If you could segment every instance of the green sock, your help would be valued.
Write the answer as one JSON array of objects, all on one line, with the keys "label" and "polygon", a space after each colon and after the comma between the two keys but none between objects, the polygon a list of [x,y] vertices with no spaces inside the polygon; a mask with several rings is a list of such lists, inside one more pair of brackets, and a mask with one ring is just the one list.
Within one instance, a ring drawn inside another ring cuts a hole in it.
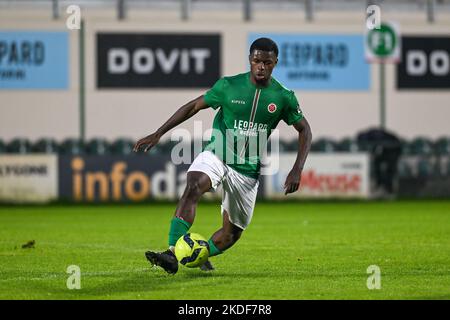
[{"label": "green sock", "polygon": [[211,237],[211,239],[208,240],[209,248],[210,253],[209,254],[210,257],[218,255],[224,252],[219,249],[218,250]]},{"label": "green sock", "polygon": [[191,226],[191,224],[177,217],[174,217],[171,221],[170,229],[169,234],[169,238],[168,240],[169,246],[175,246],[176,243],[178,239],[182,236],[187,233]]}]

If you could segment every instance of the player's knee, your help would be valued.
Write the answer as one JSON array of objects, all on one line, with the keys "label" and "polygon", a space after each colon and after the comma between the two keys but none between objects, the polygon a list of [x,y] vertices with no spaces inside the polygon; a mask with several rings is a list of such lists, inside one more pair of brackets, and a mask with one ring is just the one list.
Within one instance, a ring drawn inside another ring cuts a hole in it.
[{"label": "player's knee", "polygon": [[195,201],[199,199],[201,197],[202,193],[200,185],[198,181],[194,180],[195,181],[188,181],[186,185],[185,193],[185,197],[189,200],[191,200]]}]

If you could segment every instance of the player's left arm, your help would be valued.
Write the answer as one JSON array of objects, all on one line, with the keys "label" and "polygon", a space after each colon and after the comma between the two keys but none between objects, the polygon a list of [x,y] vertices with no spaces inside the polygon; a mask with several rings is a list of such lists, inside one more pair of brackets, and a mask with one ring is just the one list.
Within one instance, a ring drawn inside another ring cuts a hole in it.
[{"label": "player's left arm", "polygon": [[285,191],[285,195],[295,192],[299,189],[301,178],[301,174],[303,170],[304,165],[310,149],[312,137],[311,129],[309,124],[305,117],[292,125],[297,130],[298,134],[298,150],[296,160],[293,167],[287,177],[284,186]]}]

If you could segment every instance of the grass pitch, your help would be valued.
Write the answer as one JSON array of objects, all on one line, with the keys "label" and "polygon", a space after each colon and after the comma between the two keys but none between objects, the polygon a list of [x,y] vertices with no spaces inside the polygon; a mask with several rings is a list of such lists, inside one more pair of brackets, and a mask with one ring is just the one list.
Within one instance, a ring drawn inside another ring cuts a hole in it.
[{"label": "grass pitch", "polygon": [[[79,206],[0,207],[0,299],[327,299],[450,299],[450,201],[406,202],[375,203],[257,203],[253,220],[237,244],[222,255],[211,259],[217,270],[208,273],[182,267],[176,275],[172,276],[157,268],[151,268],[144,257],[144,252],[149,249],[166,249],[167,236],[170,220],[175,208],[174,204]],[[218,204],[200,203],[192,231],[208,237],[220,227],[221,219]],[[78,265],[81,271],[81,290],[69,290],[65,284],[70,275],[65,271],[69,265]],[[367,289],[367,267],[377,265],[381,271],[381,289]],[[34,248],[21,248],[29,240],[35,240]]]}]

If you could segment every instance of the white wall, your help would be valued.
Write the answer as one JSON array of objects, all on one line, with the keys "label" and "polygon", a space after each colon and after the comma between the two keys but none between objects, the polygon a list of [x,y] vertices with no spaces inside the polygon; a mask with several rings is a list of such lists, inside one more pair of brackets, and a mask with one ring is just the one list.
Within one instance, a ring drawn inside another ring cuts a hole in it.
[{"label": "white wall", "polygon": [[[364,13],[317,13],[314,23],[305,22],[303,12],[256,12],[252,23],[244,22],[240,11],[217,12],[213,11],[194,11],[190,22],[180,21],[178,11],[130,11],[126,21],[117,21],[115,9],[82,11],[86,24],[86,137],[104,137],[111,139],[124,136],[136,139],[153,131],[184,103],[202,94],[203,90],[140,89],[136,90],[96,90],[95,37],[97,31],[143,31],[147,32],[170,31],[178,32],[193,31],[220,32],[222,36],[223,74],[228,75],[247,71],[247,36],[249,32],[324,33],[344,33],[363,34]],[[70,88],[66,91],[46,91],[0,90],[0,136],[4,141],[20,136],[34,140],[49,135],[59,140],[69,137],[76,137],[79,133],[78,104],[78,35],[76,31],[70,31]],[[315,138],[326,136],[338,139],[347,136],[353,136],[357,131],[379,124],[378,95],[378,66],[372,66],[371,90],[363,92],[296,91],[304,112],[312,127]],[[400,92],[395,89],[395,67],[389,64],[386,69],[387,121],[388,128],[407,138],[423,135],[432,138],[444,135],[450,136],[450,90],[442,91],[421,90]],[[51,20],[51,11],[20,11],[11,9],[0,12],[0,30],[51,30],[56,29],[65,30],[64,14],[59,22]],[[384,15],[383,19],[398,21],[403,34],[431,34],[450,35],[450,14],[438,13],[437,22],[432,25],[427,23],[424,13],[397,14],[392,12]],[[211,125],[214,114],[213,110],[205,110],[181,126],[192,130],[194,120],[202,120],[205,129]],[[280,137],[289,138],[296,136],[294,130],[280,123]]]}]

